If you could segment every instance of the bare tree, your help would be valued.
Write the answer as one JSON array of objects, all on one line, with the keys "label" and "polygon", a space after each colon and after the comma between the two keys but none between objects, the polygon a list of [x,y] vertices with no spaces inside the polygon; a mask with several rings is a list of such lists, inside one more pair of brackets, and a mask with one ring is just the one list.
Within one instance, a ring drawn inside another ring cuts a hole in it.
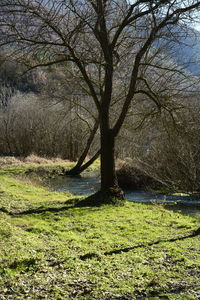
[{"label": "bare tree", "polygon": [[[124,1],[118,0],[114,1],[108,0],[71,0],[67,1],[55,0],[39,0],[35,1],[29,0],[2,0],[0,6],[1,10],[0,19],[0,26],[2,34],[5,40],[2,45],[13,44],[19,59],[26,59],[28,65],[32,64],[32,68],[39,66],[46,66],[62,62],[73,65],[90,96],[91,105],[95,105],[98,112],[100,125],[101,169],[101,192],[105,195],[114,196],[118,198],[123,198],[123,192],[119,189],[115,170],[115,141],[127,115],[132,101],[136,94],[145,63],[152,54],[151,49],[155,48],[161,41],[177,40],[180,32],[185,30],[187,21],[192,19],[192,13],[200,9],[200,1],[194,0],[146,0]],[[163,106],[162,102],[157,101],[157,96],[148,93],[150,101],[154,101],[158,107]],[[115,89],[115,85],[120,81],[125,87],[119,93]],[[118,106],[118,115],[112,115],[116,102]]]}]

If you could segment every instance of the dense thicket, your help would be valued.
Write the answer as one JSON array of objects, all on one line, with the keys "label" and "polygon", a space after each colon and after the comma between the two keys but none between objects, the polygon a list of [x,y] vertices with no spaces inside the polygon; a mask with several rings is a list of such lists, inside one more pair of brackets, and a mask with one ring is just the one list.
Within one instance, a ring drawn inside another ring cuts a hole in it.
[{"label": "dense thicket", "polygon": [[[28,156],[31,152],[41,156],[56,157],[60,157],[72,160],[77,160],[84,149],[85,143],[95,121],[91,108],[88,107],[87,101],[87,97],[76,83],[75,76],[73,79],[70,73],[64,72],[62,66],[45,69],[40,68],[30,72],[24,72],[26,66],[9,61],[3,61],[3,55],[0,73],[0,155]],[[89,156],[96,150],[97,144],[88,153]]]},{"label": "dense thicket", "polygon": [[11,97],[8,107],[0,109],[0,151],[1,155],[28,156],[31,152],[41,156],[56,157],[60,157],[75,160],[79,157],[84,145],[88,132],[88,127],[86,123],[81,120],[76,112],[76,107],[71,108],[71,101],[68,103],[57,103],[52,100],[47,102],[43,99],[33,94],[22,94],[18,93]]},{"label": "dense thicket", "polygon": [[[173,117],[169,114],[164,114],[148,119],[139,130],[133,131],[133,126],[129,123],[120,136],[119,148],[123,144],[123,151],[120,155],[121,158],[129,157],[129,159],[125,159],[125,163],[120,174],[127,178],[127,182],[131,182],[132,177],[134,182],[135,171],[145,175],[140,181],[144,179],[148,176],[159,183],[157,185],[158,190],[160,187],[167,188],[174,190],[194,192],[195,191],[200,191],[200,138],[199,134],[200,128],[200,122],[199,118],[200,110],[200,103],[197,94],[194,98],[182,99],[180,109],[176,111]],[[144,189],[145,180],[139,183]],[[152,185],[150,179],[150,186],[155,188],[155,181]]]}]

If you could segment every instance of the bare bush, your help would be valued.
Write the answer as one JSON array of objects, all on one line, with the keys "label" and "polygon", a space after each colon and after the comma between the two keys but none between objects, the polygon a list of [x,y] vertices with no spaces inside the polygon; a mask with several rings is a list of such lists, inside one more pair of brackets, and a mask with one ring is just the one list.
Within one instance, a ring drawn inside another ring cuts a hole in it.
[{"label": "bare bush", "polygon": [[157,189],[163,185],[161,182],[149,174],[145,172],[144,168],[142,169],[141,170],[139,165],[136,161],[129,159],[125,159],[124,163],[120,163],[120,165],[117,171],[117,175],[120,187],[124,188],[137,189],[146,189],[153,188]]},{"label": "bare bush", "polygon": [[[165,187],[175,190],[190,192],[200,191],[200,138],[199,133],[200,127],[199,114],[200,108],[197,100],[191,99],[189,103],[188,98],[185,102],[185,107],[177,111],[172,116],[169,114],[163,114],[158,118],[151,120],[150,124],[146,123],[144,127],[136,133],[131,140],[131,132],[129,129],[129,142],[126,143],[126,154],[135,159],[134,162],[130,162],[124,166],[120,172],[124,174],[124,177],[127,182],[132,182],[133,187],[135,178],[135,177],[139,170],[141,174],[145,174],[145,176],[140,179],[144,182],[138,185],[145,185],[145,178],[146,175],[154,179]],[[154,183],[149,182],[148,186],[156,187]],[[160,184],[156,186],[159,188]]]},{"label": "bare bush", "polygon": [[0,152],[2,155],[27,156],[34,153],[40,156],[55,157],[63,157],[61,158],[76,160],[79,156],[84,146],[84,138],[87,133],[86,125],[79,119],[73,110],[66,104],[56,103],[52,100],[45,101],[45,99],[34,94],[21,94],[19,93],[12,97],[6,109],[1,109],[0,114],[0,125],[1,129],[0,134]]}]

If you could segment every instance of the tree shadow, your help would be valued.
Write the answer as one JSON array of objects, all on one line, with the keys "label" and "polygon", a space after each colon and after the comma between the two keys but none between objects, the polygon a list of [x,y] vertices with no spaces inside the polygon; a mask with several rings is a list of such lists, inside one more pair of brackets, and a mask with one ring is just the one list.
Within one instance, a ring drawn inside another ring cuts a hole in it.
[{"label": "tree shadow", "polygon": [[36,214],[40,214],[48,212],[56,213],[57,212],[65,211],[69,209],[74,208],[74,206],[64,206],[60,207],[52,207],[40,208],[32,209],[20,212],[15,213],[12,215],[16,216],[23,215]]},{"label": "tree shadow", "polygon": [[[64,206],[60,207],[45,207],[41,206],[37,208],[33,208],[26,210],[17,212],[13,211],[10,211],[5,208],[1,207],[0,212],[6,213],[7,215],[14,216],[27,215],[36,214],[40,214],[44,213],[49,212],[55,213],[65,211],[73,208],[84,207],[98,207],[102,205],[108,204],[117,205],[123,204],[123,201],[109,197],[108,198],[106,194],[102,194],[101,192],[97,192],[97,193],[91,195],[87,197],[82,199],[78,198],[74,198],[65,202],[63,202]],[[61,204],[59,201],[57,204]]]},{"label": "tree shadow", "polygon": [[[80,201],[80,199],[75,199],[77,198],[73,199],[74,200],[63,202],[67,205],[60,207],[41,207],[26,210],[17,212],[8,211],[6,208],[0,208],[0,212],[6,213],[7,215],[14,216],[27,215],[36,214],[40,214],[44,213],[49,212],[55,213],[65,211],[76,207],[76,203]],[[58,204],[61,204],[59,201]]]},{"label": "tree shadow", "polygon": [[[26,215],[35,214],[41,214],[46,212],[50,212],[54,213],[68,210],[69,209],[81,207],[99,207],[103,205],[115,205],[122,206],[126,200],[117,198],[113,192],[113,194],[105,193],[104,193],[100,191],[94,194],[90,195],[87,197],[82,199],[80,198],[74,198],[62,203],[66,204],[65,206],[61,207],[45,207],[41,206],[37,208],[34,208],[23,211],[16,212],[12,211],[8,211],[7,209],[2,207],[0,208],[0,212],[6,213],[7,215],[14,216]],[[59,201],[58,204],[62,204]]]},{"label": "tree shadow", "polygon": [[183,204],[179,204],[171,205],[169,204],[167,205],[168,204],[164,205],[164,208],[168,210],[172,210],[170,211],[181,213],[182,215],[191,216],[195,217],[195,215],[200,214],[200,204],[196,205],[197,204],[187,204],[189,205]]},{"label": "tree shadow", "polygon": [[[194,230],[191,234],[184,236],[168,239],[158,240],[154,242],[151,242],[143,244],[135,245],[131,247],[127,247],[113,250],[109,251],[103,253],[103,255],[107,256],[109,255],[125,253],[138,248],[143,248],[148,247],[162,243],[173,242],[183,240],[189,238],[195,237],[200,235],[200,226],[198,229]],[[87,253],[87,254],[79,256],[79,257],[81,260],[85,260],[90,259],[95,257],[99,257],[100,256],[96,253]]]},{"label": "tree shadow", "polygon": [[[123,205],[124,201],[125,200],[118,199],[114,197],[111,197],[105,193],[99,192],[96,193],[91,195],[87,197],[82,199],[80,198],[74,198],[65,202],[61,202],[65,205],[61,207],[45,207],[41,206],[39,207],[17,212],[6,210],[8,209],[0,207],[0,212],[6,213],[7,215],[14,216],[26,215],[37,214],[41,214],[46,212],[50,212],[55,213],[65,211],[74,208],[83,207],[97,207],[108,204],[113,205]],[[58,201],[57,204],[61,204],[62,203]]]}]

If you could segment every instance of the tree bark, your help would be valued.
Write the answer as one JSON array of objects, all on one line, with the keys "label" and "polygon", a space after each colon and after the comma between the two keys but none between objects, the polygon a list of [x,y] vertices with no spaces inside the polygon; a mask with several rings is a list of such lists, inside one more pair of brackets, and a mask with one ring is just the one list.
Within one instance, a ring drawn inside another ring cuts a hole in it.
[{"label": "tree bark", "polygon": [[111,188],[117,187],[118,185],[115,169],[114,149],[115,141],[114,137],[112,135],[110,130],[104,131],[106,130],[102,130],[101,135],[101,190],[104,191],[108,190]]},{"label": "tree bark", "polygon": [[109,129],[108,124],[104,121],[106,120],[102,120],[100,128],[101,130],[101,192],[109,196],[121,199],[124,199],[124,195],[123,191],[119,188],[115,167],[115,137],[111,129]]},{"label": "tree bark", "polygon": [[79,175],[85,170],[99,157],[101,150],[99,150],[94,154],[95,155],[91,157],[93,158],[88,159],[90,160],[85,163],[86,164],[81,164],[80,162],[80,158],[79,160],[75,166],[70,170],[65,172],[65,175],[70,176],[75,176]]},{"label": "tree bark", "polygon": [[115,154],[114,150],[115,146],[115,137],[113,133],[109,128],[107,123],[103,117],[104,120],[101,119],[100,123],[101,139],[101,190],[96,193],[78,202],[76,206],[80,207],[89,206],[99,206],[107,204],[118,205],[123,205],[124,195],[123,191],[119,188],[116,174],[115,169]]}]

